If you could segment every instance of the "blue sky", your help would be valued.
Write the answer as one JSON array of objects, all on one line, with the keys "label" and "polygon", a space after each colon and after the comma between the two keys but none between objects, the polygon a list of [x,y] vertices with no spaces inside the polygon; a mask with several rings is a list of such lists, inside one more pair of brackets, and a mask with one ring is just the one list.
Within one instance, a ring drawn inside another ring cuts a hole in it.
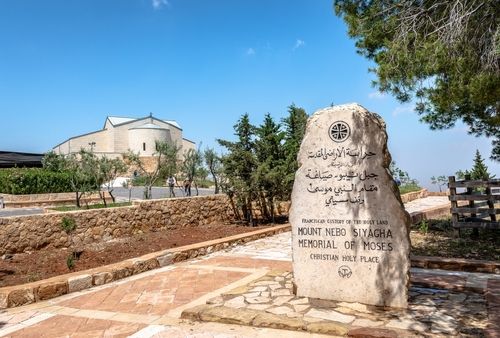
[{"label": "blue sky", "polygon": [[[453,174],[457,169],[470,169],[476,147],[487,158],[491,149],[490,140],[468,136],[463,124],[446,131],[432,131],[419,121],[411,106],[402,105],[389,96],[378,93],[370,84],[374,76],[367,71],[371,63],[355,53],[354,42],[347,37],[345,24],[333,14],[331,0],[217,0],[213,1],[195,0],[0,0],[0,150],[44,152],[71,136],[101,129],[107,115],[141,117],[151,113],[160,118],[177,120],[184,129],[184,136],[206,146],[216,146],[215,138],[232,138],[234,124],[241,114],[248,112],[253,123],[259,124],[267,111],[278,120],[285,116],[287,107],[292,103],[305,108],[309,114],[332,103],[337,104],[356,102],[381,115],[387,123],[390,150],[398,165],[425,186],[430,186],[429,176]],[[487,162],[491,172],[500,173],[500,164]]]}]

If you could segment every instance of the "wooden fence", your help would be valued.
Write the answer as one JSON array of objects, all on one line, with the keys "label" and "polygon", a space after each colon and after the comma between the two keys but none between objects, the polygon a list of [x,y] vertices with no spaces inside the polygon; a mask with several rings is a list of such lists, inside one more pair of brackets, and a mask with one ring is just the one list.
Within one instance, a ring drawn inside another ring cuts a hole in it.
[{"label": "wooden fence", "polygon": [[[492,193],[492,188],[495,192],[500,185],[500,179],[482,180],[473,180],[467,179],[459,181],[455,181],[455,176],[450,176],[448,185],[450,193],[449,198],[451,202],[452,226],[458,230],[465,228],[470,228],[477,229],[481,228],[486,229],[500,229],[500,223],[497,217],[500,213],[500,194]],[[457,193],[457,188],[465,188],[466,192]],[[459,204],[461,200],[469,203],[463,202]]]}]

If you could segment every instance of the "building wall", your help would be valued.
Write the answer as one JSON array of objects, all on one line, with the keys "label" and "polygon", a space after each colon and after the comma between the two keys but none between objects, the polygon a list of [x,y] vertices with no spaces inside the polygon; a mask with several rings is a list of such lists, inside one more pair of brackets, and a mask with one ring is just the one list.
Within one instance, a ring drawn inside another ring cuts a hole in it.
[{"label": "building wall", "polygon": [[[93,151],[102,156],[118,157],[130,149],[136,153],[139,152],[141,156],[145,157],[152,156],[155,150],[155,140],[167,141],[171,144],[174,144],[183,149],[179,152],[179,159],[182,159],[185,152],[189,149],[195,149],[195,145],[193,142],[183,139],[182,129],[168,123],[150,117],[141,119],[127,123],[113,126],[107,118],[103,130],[70,139],[52,149],[59,154],[66,154],[78,152],[82,148],[88,150],[91,148],[89,143],[96,142]],[[160,131],[156,129],[134,129],[147,123],[152,123],[168,131]],[[146,151],[143,150],[143,143],[146,143]]]},{"label": "building wall", "polygon": [[93,150],[96,152],[112,152],[109,146],[109,130],[103,130],[96,132],[92,133],[70,139],[53,149],[56,153],[63,154],[75,153],[81,150],[79,149],[91,150],[91,146],[90,143],[94,142]]},{"label": "building wall", "polygon": [[185,154],[191,149],[196,150],[196,144],[193,142],[186,139],[182,139],[182,153]]},{"label": "building wall", "polygon": [[156,141],[163,141],[171,144],[172,140],[170,136],[170,131],[166,129],[144,129],[141,128],[137,129],[130,129],[128,132],[129,143],[129,147],[132,151],[140,153],[140,156],[152,156],[156,151]]}]

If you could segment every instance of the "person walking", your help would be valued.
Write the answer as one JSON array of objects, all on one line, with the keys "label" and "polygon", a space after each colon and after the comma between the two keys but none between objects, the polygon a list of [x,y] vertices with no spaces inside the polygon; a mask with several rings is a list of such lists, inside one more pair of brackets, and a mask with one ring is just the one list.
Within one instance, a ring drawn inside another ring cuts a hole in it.
[{"label": "person walking", "polygon": [[184,182],[184,191],[186,196],[191,196],[191,180],[187,179]]},{"label": "person walking", "polygon": [[175,193],[174,189],[176,182],[175,178],[173,176],[169,176],[167,179],[167,184],[169,188],[169,196],[171,197],[175,197]]}]

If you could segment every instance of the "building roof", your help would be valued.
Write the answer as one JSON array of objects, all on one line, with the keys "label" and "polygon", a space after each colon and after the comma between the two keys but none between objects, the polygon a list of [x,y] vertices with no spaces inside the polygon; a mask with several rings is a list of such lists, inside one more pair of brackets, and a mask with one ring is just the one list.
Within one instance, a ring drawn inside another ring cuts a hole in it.
[{"label": "building roof", "polygon": [[130,130],[137,129],[153,129],[164,130],[168,130],[168,128],[165,128],[152,123],[146,123],[136,127],[130,128]]},{"label": "building roof", "polygon": [[[109,121],[115,126],[131,122],[138,120],[144,119],[146,117],[136,118],[126,117],[108,116]],[[181,129],[180,125],[175,121],[173,120],[165,120],[157,119],[156,117],[152,117],[155,119],[166,123],[172,125],[177,128]]]},{"label": "building roof", "polygon": [[0,151],[0,168],[23,167],[42,167],[42,162],[43,154],[29,153],[16,152],[4,151]]}]

